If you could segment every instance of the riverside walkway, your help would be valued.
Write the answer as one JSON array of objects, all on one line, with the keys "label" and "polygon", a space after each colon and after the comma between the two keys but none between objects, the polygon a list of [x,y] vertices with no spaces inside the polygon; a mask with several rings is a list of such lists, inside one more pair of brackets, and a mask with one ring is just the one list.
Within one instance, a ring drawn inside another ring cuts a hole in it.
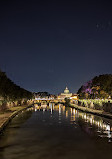
[{"label": "riverside walkway", "polygon": [[17,115],[17,114],[30,107],[32,106],[30,105],[27,105],[23,106],[18,106],[10,108],[7,110],[0,112],[0,134],[6,125],[7,127],[7,125],[11,119]]},{"label": "riverside walkway", "polygon": [[75,104],[71,104],[71,107],[75,108],[82,111],[96,115],[97,115],[111,119],[112,119],[112,114],[108,113],[109,112],[105,112],[102,110],[97,110],[85,107],[79,106]]}]

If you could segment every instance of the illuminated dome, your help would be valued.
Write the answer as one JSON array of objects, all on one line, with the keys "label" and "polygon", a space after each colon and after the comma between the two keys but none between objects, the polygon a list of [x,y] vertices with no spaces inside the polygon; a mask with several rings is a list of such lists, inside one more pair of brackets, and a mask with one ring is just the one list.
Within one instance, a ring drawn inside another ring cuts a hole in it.
[{"label": "illuminated dome", "polygon": [[66,88],[64,91],[65,94],[69,94],[69,91],[67,87]]}]

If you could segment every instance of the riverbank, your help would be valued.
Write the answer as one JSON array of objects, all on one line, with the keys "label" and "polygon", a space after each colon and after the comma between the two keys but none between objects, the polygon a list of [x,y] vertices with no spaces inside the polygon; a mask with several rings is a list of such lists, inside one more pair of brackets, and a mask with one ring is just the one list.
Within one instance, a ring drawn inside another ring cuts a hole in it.
[{"label": "riverbank", "polygon": [[12,119],[18,114],[24,110],[32,106],[33,105],[26,105],[22,106],[18,106],[10,108],[8,110],[0,112],[0,134],[2,131],[7,125],[11,120]]},{"label": "riverbank", "polygon": [[90,108],[79,106],[75,104],[71,104],[70,107],[80,110],[84,112],[90,113],[96,115],[107,118],[112,119],[112,114],[108,113],[109,112],[105,112],[102,110],[97,110]]}]

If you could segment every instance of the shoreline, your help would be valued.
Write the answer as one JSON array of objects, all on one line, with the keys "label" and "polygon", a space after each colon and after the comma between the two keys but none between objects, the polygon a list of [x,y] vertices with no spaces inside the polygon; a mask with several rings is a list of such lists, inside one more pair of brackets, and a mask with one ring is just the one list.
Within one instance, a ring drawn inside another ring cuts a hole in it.
[{"label": "shoreline", "polygon": [[105,112],[102,110],[97,110],[85,107],[79,106],[75,104],[71,104],[70,107],[77,109],[84,112],[96,115],[110,119],[112,119],[112,114],[108,113],[109,112]]},{"label": "shoreline", "polygon": [[28,108],[32,107],[32,103],[31,105],[19,106],[10,108],[8,111],[9,112],[4,112],[1,114],[0,115],[0,135],[2,132],[8,124],[15,116]]}]

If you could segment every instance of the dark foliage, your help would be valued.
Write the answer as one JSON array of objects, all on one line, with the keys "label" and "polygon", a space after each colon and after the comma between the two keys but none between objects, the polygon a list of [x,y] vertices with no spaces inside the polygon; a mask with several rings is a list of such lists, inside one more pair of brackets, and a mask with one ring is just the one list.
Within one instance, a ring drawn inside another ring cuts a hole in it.
[{"label": "dark foliage", "polygon": [[20,87],[15,84],[8,78],[4,72],[0,71],[0,97],[4,98],[3,99],[8,101],[13,100],[17,100],[21,99],[20,100],[24,98],[29,99],[33,98],[32,97],[32,93]]},{"label": "dark foliage", "polygon": [[65,98],[65,106],[69,106],[70,104],[70,99],[69,98]]},{"label": "dark foliage", "polygon": [[33,94],[36,96],[45,97],[49,96],[48,97],[51,95],[47,92],[38,92]]},{"label": "dark foliage", "polygon": [[83,98],[81,99],[85,98],[86,99],[91,98],[95,99],[96,98],[111,98],[112,96],[112,74],[103,74],[105,75],[100,75],[95,77],[90,81],[89,81],[83,85],[81,87],[78,91],[77,93],[79,94],[79,98]]}]

